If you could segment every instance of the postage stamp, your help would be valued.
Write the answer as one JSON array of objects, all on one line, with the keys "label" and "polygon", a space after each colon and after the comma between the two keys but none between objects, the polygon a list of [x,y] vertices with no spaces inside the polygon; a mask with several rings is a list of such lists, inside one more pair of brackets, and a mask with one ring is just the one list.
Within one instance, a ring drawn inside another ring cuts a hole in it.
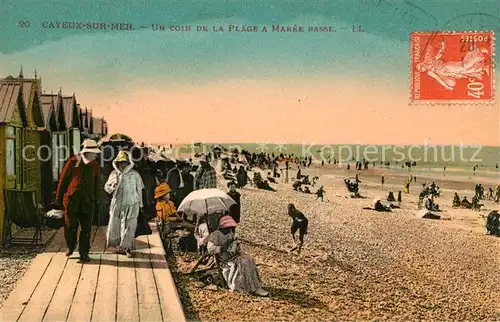
[{"label": "postage stamp", "polygon": [[471,31],[469,32],[415,32],[411,34],[410,45],[411,65],[411,103],[490,103],[494,101],[494,33],[489,31]]}]

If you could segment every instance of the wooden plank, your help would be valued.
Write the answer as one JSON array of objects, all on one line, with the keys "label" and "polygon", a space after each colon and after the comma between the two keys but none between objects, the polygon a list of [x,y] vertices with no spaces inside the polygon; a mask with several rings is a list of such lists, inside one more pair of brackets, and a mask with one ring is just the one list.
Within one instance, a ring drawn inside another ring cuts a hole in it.
[{"label": "wooden plank", "polygon": [[55,253],[43,253],[36,256],[28,269],[19,282],[14,290],[12,291],[0,310],[0,317],[5,321],[16,321],[21,316],[26,304],[32,296],[36,288],[47,269]]},{"label": "wooden plank", "polygon": [[105,250],[106,242],[106,238],[105,231],[106,227],[100,227],[96,230],[98,231],[93,231],[94,235],[93,242],[90,248],[90,253],[101,253]]},{"label": "wooden plank", "polygon": [[118,258],[118,264],[117,303],[117,321],[139,321],[139,313],[138,306],[134,260],[125,256],[121,255]]},{"label": "wooden plank", "polygon": [[104,253],[101,258],[101,265],[96,290],[96,294],[93,309],[91,320],[94,321],[115,321],[116,313],[117,284],[118,264],[118,255],[114,254]]},{"label": "wooden plank", "polygon": [[151,252],[154,277],[155,279],[161,306],[162,315],[164,321],[186,321],[180,300],[178,295],[176,286],[169,269],[165,258],[162,259],[157,257],[158,247],[158,242],[161,246],[161,241],[158,234],[153,234],[148,236],[148,240],[151,246]]},{"label": "wooden plank", "polygon": [[100,264],[101,254],[96,254],[91,256],[92,262],[83,264],[82,272],[79,279],[74,297],[70,309],[68,320],[71,321],[90,321],[95,293],[99,270]]},{"label": "wooden plank", "polygon": [[42,277],[20,318],[21,321],[41,321],[50,302],[56,288],[57,284],[61,277],[64,269],[68,260],[64,253],[58,251],[54,256],[47,269],[45,274]]},{"label": "wooden plank", "polygon": [[44,317],[44,321],[65,321],[70,309],[83,266],[74,259],[70,259],[67,263],[62,276],[58,284],[51,302],[50,303],[47,311]]},{"label": "wooden plank", "polygon": [[140,321],[158,321],[162,320],[162,315],[160,303],[152,266],[150,254],[150,250],[147,236],[142,236],[140,240],[144,246],[137,250],[134,259],[136,272],[138,293],[139,315]]},{"label": "wooden plank", "polygon": [[162,319],[162,315],[160,309],[160,305],[159,303],[153,304],[146,304],[142,303],[144,304],[139,304],[139,309],[140,319],[139,321],[147,322],[152,321],[166,321]]}]

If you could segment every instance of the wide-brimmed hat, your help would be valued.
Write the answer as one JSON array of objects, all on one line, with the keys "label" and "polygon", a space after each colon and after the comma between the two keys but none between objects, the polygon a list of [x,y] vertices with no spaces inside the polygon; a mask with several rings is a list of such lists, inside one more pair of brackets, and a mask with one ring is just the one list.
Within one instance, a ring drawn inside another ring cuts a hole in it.
[{"label": "wide-brimmed hat", "polygon": [[129,162],[129,156],[125,151],[121,150],[118,154],[114,160],[114,162]]},{"label": "wide-brimmed hat", "polygon": [[96,141],[91,139],[87,139],[85,140],[84,140],[82,145],[82,149],[81,153],[99,153],[101,152],[100,149],[99,149]]},{"label": "wide-brimmed hat", "polygon": [[154,199],[157,199],[165,195],[170,192],[172,191],[167,183],[162,183],[156,187],[155,190]]},{"label": "wide-brimmed hat", "polygon": [[227,215],[220,218],[219,225],[220,228],[229,228],[236,227],[237,225],[237,224],[231,216],[227,216]]}]

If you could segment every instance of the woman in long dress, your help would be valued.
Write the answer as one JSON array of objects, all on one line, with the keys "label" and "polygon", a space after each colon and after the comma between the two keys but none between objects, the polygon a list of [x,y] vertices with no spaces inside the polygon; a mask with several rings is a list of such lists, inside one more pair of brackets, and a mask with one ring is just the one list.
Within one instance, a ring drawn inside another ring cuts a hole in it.
[{"label": "woman in long dress", "polygon": [[255,263],[251,257],[245,254],[241,253],[238,243],[232,231],[237,225],[233,218],[229,216],[224,216],[220,218],[219,229],[211,233],[208,239],[207,248],[209,254],[215,255],[219,256],[223,276],[228,286],[231,291],[238,291],[264,297],[268,296],[268,292],[262,289],[261,282]]},{"label": "woman in long dress", "polygon": [[126,151],[120,151],[113,163],[114,170],[111,173],[106,183],[104,188],[106,192],[113,195],[110,207],[110,216],[107,233],[107,247],[117,247],[117,253],[126,253],[128,257],[132,257],[132,251],[134,247],[135,235],[139,213],[143,205],[142,191],[144,187],[142,179],[139,173],[133,169],[134,163],[130,154]]},{"label": "woman in long dress", "polygon": [[438,81],[442,86],[451,91],[455,88],[457,79],[470,78],[468,77],[481,79],[483,74],[489,74],[489,72],[486,58],[487,50],[483,48],[479,49],[477,47],[471,51],[468,51],[461,62],[444,62],[443,57],[445,50],[445,42],[443,41],[436,55],[433,55],[431,47],[425,53],[424,61],[416,66],[417,70],[420,72],[426,72],[431,77]]}]

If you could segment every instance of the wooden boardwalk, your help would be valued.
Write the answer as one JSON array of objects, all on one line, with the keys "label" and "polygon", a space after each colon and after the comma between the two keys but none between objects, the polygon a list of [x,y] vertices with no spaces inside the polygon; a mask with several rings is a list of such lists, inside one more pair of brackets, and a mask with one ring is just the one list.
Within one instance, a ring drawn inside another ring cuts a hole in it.
[{"label": "wooden boardwalk", "polygon": [[164,251],[158,233],[137,238],[137,248],[134,258],[130,259],[123,255],[118,255],[105,251],[105,237],[106,227],[101,227],[93,230],[92,243],[90,252],[91,262],[84,264],[77,263],[79,256],[77,252],[69,258],[64,255],[66,250],[62,230],[58,232],[54,239],[42,254],[37,255],[29,268],[0,310],[0,321],[186,321],[176,288],[164,257]]}]

